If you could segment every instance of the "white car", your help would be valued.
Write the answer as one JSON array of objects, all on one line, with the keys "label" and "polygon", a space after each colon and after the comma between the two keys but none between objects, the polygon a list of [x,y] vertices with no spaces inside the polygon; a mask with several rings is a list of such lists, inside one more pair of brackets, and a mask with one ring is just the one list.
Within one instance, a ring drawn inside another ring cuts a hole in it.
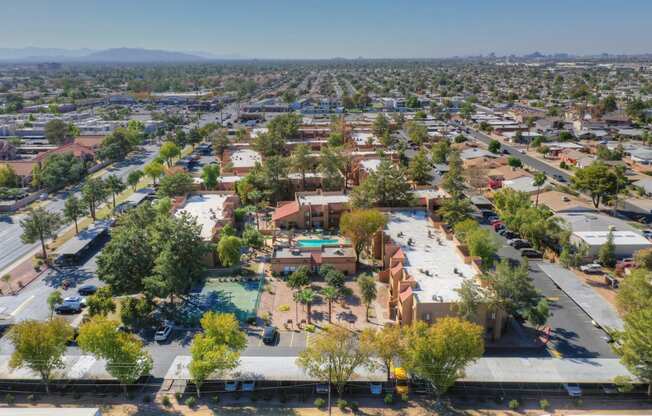
[{"label": "white car", "polygon": [[86,300],[84,297],[80,296],[71,296],[63,299],[63,304],[72,307],[76,309],[80,309],[86,306]]},{"label": "white car", "polygon": [[570,397],[577,398],[582,396],[582,391],[579,385],[575,383],[567,383],[563,385],[569,396]]},{"label": "white car", "polygon": [[172,330],[172,325],[167,322],[164,322],[163,325],[158,328],[155,334],[154,339],[156,342],[163,342],[167,340],[171,334]]},{"label": "white car", "polygon": [[588,273],[598,273],[602,271],[602,267],[600,264],[594,263],[584,265],[580,266],[580,270],[583,272]]}]

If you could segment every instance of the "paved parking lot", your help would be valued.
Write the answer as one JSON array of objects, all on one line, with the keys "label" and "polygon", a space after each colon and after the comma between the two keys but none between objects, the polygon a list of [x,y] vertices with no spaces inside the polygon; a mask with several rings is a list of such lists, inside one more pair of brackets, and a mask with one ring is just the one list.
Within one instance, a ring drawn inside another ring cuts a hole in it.
[{"label": "paved parking lot", "polygon": [[[534,285],[549,301],[551,314],[546,325],[551,326],[551,339],[548,345],[549,352],[552,356],[570,358],[589,357],[612,358],[616,357],[610,346],[605,340],[605,332],[593,326],[590,317],[580,308],[564,292],[557,288],[555,284],[539,267],[540,261],[529,260],[530,274]],[[499,235],[493,234],[503,244],[498,253],[499,256],[518,261],[522,260],[519,251],[507,245],[505,239]]]}]

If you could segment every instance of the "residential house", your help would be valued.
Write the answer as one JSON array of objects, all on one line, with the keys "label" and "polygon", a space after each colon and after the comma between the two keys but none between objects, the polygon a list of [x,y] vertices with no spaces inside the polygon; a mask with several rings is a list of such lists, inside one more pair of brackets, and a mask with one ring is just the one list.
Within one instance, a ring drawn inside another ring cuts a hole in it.
[{"label": "residential house", "polygon": [[321,267],[325,265],[329,265],[347,275],[355,274],[356,270],[356,255],[354,250],[351,246],[338,245],[334,246],[328,245],[323,245],[319,247],[307,247],[275,248],[271,258],[271,271],[274,273],[280,273],[287,274],[291,273],[301,266],[305,266],[310,270],[316,272]]}]

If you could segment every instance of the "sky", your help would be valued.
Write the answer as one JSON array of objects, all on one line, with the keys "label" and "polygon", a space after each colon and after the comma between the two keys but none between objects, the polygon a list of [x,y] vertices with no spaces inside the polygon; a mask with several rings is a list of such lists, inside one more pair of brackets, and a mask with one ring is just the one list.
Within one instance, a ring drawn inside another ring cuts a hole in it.
[{"label": "sky", "polygon": [[120,47],[136,47],[182,51],[200,51],[251,58],[431,58],[485,54],[522,54],[537,51],[545,53],[562,52],[581,54],[610,53],[652,53],[652,0],[456,0],[452,1],[430,0],[301,0],[234,0],[3,0],[0,29],[0,48],[40,47],[73,49],[80,48],[102,49]]}]

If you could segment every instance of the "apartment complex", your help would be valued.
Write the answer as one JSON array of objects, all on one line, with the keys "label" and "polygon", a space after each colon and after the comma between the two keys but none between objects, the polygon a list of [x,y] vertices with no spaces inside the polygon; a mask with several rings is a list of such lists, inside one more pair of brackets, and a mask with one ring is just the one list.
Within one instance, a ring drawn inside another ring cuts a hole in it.
[{"label": "apartment complex", "polygon": [[276,228],[285,229],[290,229],[294,228],[299,229],[317,228],[330,229],[339,226],[339,220],[342,213],[348,210],[349,196],[340,192],[329,192],[317,191],[315,192],[296,192],[294,201],[281,202],[272,215],[272,220]]}]

